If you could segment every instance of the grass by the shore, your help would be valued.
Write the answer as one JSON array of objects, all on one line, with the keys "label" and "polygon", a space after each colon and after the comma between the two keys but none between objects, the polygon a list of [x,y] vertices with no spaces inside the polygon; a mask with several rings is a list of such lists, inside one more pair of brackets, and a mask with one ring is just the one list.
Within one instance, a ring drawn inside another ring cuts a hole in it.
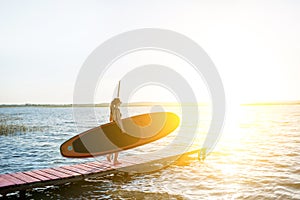
[{"label": "grass by the shore", "polygon": [[22,119],[18,116],[14,116],[3,114],[0,113],[0,135],[5,136],[13,135],[21,133],[25,133],[37,131],[42,131],[43,128],[41,127],[33,126],[29,126],[22,123]]},{"label": "grass by the shore", "polygon": [[44,127],[32,126],[30,126],[22,124],[9,123],[5,122],[1,121],[3,122],[0,122],[0,135],[5,136],[14,135],[22,133],[26,133],[38,131],[43,131]]},{"label": "grass by the shore", "polygon": [[0,126],[0,135],[12,135],[16,133],[23,133],[27,131],[28,131],[28,127],[24,126],[26,125],[11,124],[1,123]]}]

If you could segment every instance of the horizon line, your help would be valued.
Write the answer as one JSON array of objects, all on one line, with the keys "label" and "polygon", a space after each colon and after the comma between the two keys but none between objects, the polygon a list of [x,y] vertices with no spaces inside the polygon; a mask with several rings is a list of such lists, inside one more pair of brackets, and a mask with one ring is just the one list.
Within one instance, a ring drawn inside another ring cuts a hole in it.
[{"label": "horizon line", "polygon": [[[71,107],[75,106],[82,107],[94,107],[92,106],[99,107],[105,107],[109,106],[110,103],[106,102],[101,102],[103,103],[85,103],[81,104],[65,103],[8,103],[0,104],[0,107],[52,107]],[[203,105],[208,105],[211,103],[207,102],[196,102],[198,103],[190,102],[186,102],[182,103],[176,102],[130,102],[128,103],[123,103],[122,102],[121,107],[128,106],[144,106],[157,105],[159,104],[167,106],[174,106],[182,104],[185,105],[196,105],[194,104],[205,106]],[[300,105],[300,100],[293,100],[291,101],[265,101],[257,102],[241,103],[240,106],[257,106],[278,105]]]}]

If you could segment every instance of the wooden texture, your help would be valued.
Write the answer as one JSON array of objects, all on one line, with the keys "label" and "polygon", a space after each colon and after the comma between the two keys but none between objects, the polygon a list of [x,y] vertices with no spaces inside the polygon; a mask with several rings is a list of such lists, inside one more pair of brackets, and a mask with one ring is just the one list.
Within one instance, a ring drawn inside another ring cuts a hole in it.
[{"label": "wooden texture", "polygon": [[161,169],[160,165],[165,165],[169,162],[172,164],[174,157],[187,156],[191,154],[199,153],[199,149],[194,149],[181,155],[170,155],[168,152],[168,156],[152,156],[142,157],[132,156],[124,157],[118,161],[122,163],[118,165],[114,165],[105,160],[72,165],[52,168],[46,169],[36,170],[24,172],[20,172],[9,174],[0,174],[0,194],[4,195],[11,192],[19,191],[23,191],[30,190],[34,188],[52,185],[61,185],[66,183],[75,181],[84,180],[89,177],[102,176],[106,174],[121,172],[132,173],[130,172],[136,173],[140,170],[145,171],[149,169],[152,170],[157,170]]}]

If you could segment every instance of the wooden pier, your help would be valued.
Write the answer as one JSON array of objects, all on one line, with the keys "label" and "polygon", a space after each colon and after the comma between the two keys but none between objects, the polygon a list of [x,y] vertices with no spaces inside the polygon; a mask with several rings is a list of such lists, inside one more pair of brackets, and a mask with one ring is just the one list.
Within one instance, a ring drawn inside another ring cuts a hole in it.
[{"label": "wooden pier", "polygon": [[199,155],[200,149],[194,149],[184,153],[185,154],[179,153],[165,152],[164,155],[136,156],[128,156],[119,161],[122,163],[118,165],[113,165],[106,161],[97,161],[78,164],[67,166],[57,167],[45,169],[22,172],[13,173],[9,174],[0,174],[0,194],[4,196],[9,193],[18,191],[22,192],[30,190],[34,188],[47,186],[54,185],[61,185],[66,183],[78,181],[93,177],[102,176],[113,173],[121,172],[128,173],[132,173],[149,172],[159,170],[173,163],[175,160],[198,153]]}]

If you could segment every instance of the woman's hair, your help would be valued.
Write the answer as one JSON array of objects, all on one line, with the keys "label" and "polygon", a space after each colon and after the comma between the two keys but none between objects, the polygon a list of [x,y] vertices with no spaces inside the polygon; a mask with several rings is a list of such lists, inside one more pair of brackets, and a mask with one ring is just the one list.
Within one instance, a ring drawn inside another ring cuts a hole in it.
[{"label": "woman's hair", "polygon": [[117,105],[118,103],[122,103],[121,102],[119,98],[114,98],[114,99],[111,103],[111,105]]},{"label": "woman's hair", "polygon": [[110,121],[114,120],[113,119],[112,116],[113,112],[112,114],[113,108],[117,106],[117,104],[122,103],[119,98],[115,98],[115,100],[114,98],[110,105]]}]

